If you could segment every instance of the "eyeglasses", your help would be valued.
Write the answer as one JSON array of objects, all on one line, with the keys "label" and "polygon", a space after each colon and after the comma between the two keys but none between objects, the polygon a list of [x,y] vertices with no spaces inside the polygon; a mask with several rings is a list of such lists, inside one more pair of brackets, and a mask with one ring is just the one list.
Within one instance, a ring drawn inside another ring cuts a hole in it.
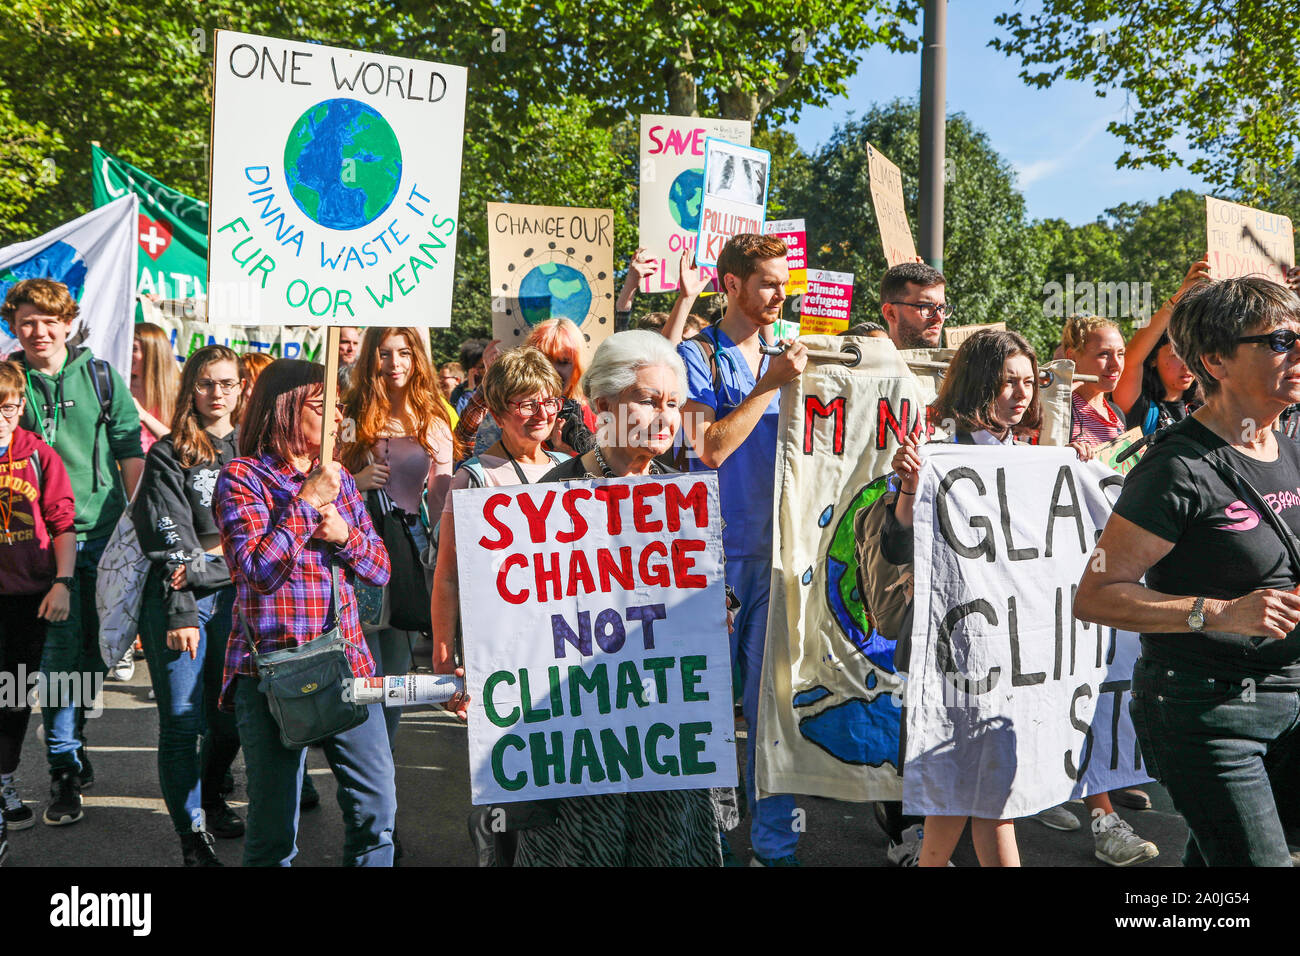
[{"label": "eyeglasses", "polygon": [[239,380],[226,380],[218,381],[203,379],[195,382],[195,388],[196,392],[209,394],[219,388],[222,394],[229,395],[240,386]]},{"label": "eyeglasses", "polygon": [[22,408],[21,404],[8,403],[0,406],[0,414],[6,419],[12,419],[18,416]]},{"label": "eyeglasses", "polygon": [[[304,402],[304,408],[308,408],[318,415],[324,415],[324,402],[318,399]],[[342,402],[336,402],[335,407],[338,412],[345,413],[345,404]]]},{"label": "eyeglasses", "polygon": [[1240,337],[1235,340],[1242,343],[1266,343],[1275,352],[1284,354],[1290,351],[1300,339],[1300,333],[1290,329],[1279,329],[1270,333]]},{"label": "eyeglasses", "polygon": [[945,319],[951,316],[953,312],[953,305],[945,303],[941,304],[910,302],[899,300],[892,300],[887,304],[906,305],[917,309],[920,317],[928,320],[941,314]]},{"label": "eyeglasses", "polygon": [[548,414],[557,414],[562,404],[562,399],[554,397],[550,397],[540,400],[535,399],[519,402],[507,401],[507,406],[513,408],[523,417],[530,418],[537,414],[539,408],[543,410]]}]

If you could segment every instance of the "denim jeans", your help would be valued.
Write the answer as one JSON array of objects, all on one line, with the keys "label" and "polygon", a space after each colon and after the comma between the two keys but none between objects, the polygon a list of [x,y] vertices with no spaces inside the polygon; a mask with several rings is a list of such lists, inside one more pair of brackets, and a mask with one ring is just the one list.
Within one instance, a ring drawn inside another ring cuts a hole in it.
[{"label": "denim jeans", "polygon": [[[367,633],[366,638],[376,665],[376,674],[380,676],[405,675],[410,671],[412,663],[412,644],[419,636],[418,632],[410,632],[390,627],[386,627],[376,631]],[[383,713],[391,748],[395,746],[395,738],[403,709],[385,707]],[[422,553],[428,542],[428,536],[420,522],[412,517],[407,522],[418,553]]]},{"label": "denim jeans", "polygon": [[215,802],[221,777],[228,768],[238,750],[238,735],[233,715],[217,710],[226,646],[231,632],[234,586],[228,586],[197,600],[200,639],[195,660],[188,653],[168,649],[166,640],[167,624],[160,595],[164,573],[155,566],[148,575],[140,621],[140,634],[149,666],[159,716],[158,768],[160,788],[177,834],[202,829],[201,806]]},{"label": "denim jeans", "polygon": [[[409,632],[392,628],[384,628],[368,634],[366,638],[376,665],[376,674],[381,676],[404,675],[410,671],[412,662],[412,641],[418,636],[418,632]],[[391,749],[395,747],[395,738],[403,709],[395,707],[383,707],[383,716]]]},{"label": "denim jeans", "polygon": [[1235,682],[1179,672],[1140,658],[1135,666],[1130,710],[1148,772],[1165,786],[1190,830],[1183,861],[1185,866],[1291,866],[1284,828],[1297,820],[1296,806],[1300,798],[1300,692],[1261,690]]},{"label": "denim jeans", "polygon": [[[280,741],[278,729],[255,677],[239,676],[234,693],[237,722],[248,774],[249,804],[243,866],[289,866],[297,852],[296,842],[299,814],[299,802],[307,750],[285,748]],[[337,800],[343,813],[344,831],[343,857],[345,866],[389,867],[393,861],[392,837],[396,808],[394,767],[380,704],[371,704],[367,720],[352,729],[324,740],[322,748],[338,784]]]},{"label": "denim jeans", "polygon": [[775,795],[759,801],[755,798],[756,744],[759,735],[758,712],[763,657],[765,646],[770,586],[771,562],[765,559],[728,560],[726,567],[726,578],[743,604],[736,614],[731,641],[732,662],[739,670],[742,682],[742,710],[747,724],[745,789],[751,816],[751,846],[756,854],[769,859],[776,859],[794,854],[800,837],[794,825],[795,796],[787,794]]},{"label": "denim jeans", "polygon": [[98,648],[99,621],[95,601],[98,562],[108,538],[77,541],[77,555],[69,602],[69,616],[65,621],[48,624],[41,662],[48,699],[40,700],[48,762],[52,772],[70,769],[79,773],[82,769],[77,753],[85,742],[85,704],[90,702],[83,699],[83,691],[89,691],[97,675],[102,678],[107,672]]}]

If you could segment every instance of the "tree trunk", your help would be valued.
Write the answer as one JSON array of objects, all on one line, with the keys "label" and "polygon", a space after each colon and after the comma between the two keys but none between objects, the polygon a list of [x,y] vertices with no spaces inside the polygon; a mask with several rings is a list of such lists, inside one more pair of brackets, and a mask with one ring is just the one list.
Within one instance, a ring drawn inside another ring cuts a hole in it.
[{"label": "tree trunk", "polygon": [[698,116],[698,93],[696,80],[690,70],[694,62],[694,57],[688,40],[684,40],[675,60],[666,64],[664,69],[668,99],[668,111],[670,115],[687,116]]}]

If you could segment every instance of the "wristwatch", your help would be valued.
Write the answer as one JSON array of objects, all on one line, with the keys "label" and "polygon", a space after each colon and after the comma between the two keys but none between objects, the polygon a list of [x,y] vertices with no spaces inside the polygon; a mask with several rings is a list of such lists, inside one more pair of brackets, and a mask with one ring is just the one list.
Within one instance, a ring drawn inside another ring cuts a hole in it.
[{"label": "wristwatch", "polygon": [[64,576],[62,577],[56,577],[53,582],[55,584],[62,584],[71,591],[74,582],[74,578],[70,576]]},{"label": "wristwatch", "polygon": [[1203,631],[1206,621],[1203,608],[1206,599],[1203,597],[1198,597],[1195,601],[1192,609],[1187,618],[1187,623],[1190,630],[1198,633]]}]

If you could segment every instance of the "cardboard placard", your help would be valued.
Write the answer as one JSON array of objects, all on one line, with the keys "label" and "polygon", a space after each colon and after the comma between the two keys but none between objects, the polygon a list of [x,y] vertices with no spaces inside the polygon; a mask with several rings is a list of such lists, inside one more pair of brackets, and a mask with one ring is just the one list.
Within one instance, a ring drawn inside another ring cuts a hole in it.
[{"label": "cardboard placard", "polygon": [[849,326],[853,291],[853,274],[833,272],[822,270],[808,270],[808,292],[803,297],[801,305],[800,334],[823,334],[834,335],[844,332]]},{"label": "cardboard placard", "polygon": [[916,259],[916,251],[907,217],[900,169],[871,144],[867,144],[870,188],[873,206],[887,263],[889,267]]},{"label": "cardboard placard", "polygon": [[969,338],[977,332],[988,329],[1006,331],[1006,323],[1000,320],[999,322],[951,327],[945,327],[944,331],[946,348],[958,348]]},{"label": "cardboard placard", "polygon": [[[747,147],[751,140],[752,124],[747,121],[643,114],[640,118],[639,156],[640,160],[639,245],[644,246],[661,265],[657,273],[642,283],[640,291],[644,293],[676,291],[679,261],[682,251],[694,249],[704,200],[704,153],[706,140],[711,137]],[[715,278],[714,269],[705,268],[706,278]]]},{"label": "cardboard placard", "polygon": [[216,33],[208,271],[209,319],[229,324],[446,327],[450,322],[467,75],[463,67],[220,30]]},{"label": "cardboard placard", "polygon": [[598,344],[613,331],[614,295],[613,266],[613,210],[500,203],[487,203],[490,284],[492,293],[493,335],[508,349],[523,343],[532,327],[550,318],[568,318],[583,332],[588,360]]},{"label": "cardboard placard", "polygon": [[1207,246],[1212,280],[1253,275],[1260,275],[1284,284],[1286,270],[1295,264],[1294,230],[1291,220],[1287,217],[1215,198],[1206,195]]}]

